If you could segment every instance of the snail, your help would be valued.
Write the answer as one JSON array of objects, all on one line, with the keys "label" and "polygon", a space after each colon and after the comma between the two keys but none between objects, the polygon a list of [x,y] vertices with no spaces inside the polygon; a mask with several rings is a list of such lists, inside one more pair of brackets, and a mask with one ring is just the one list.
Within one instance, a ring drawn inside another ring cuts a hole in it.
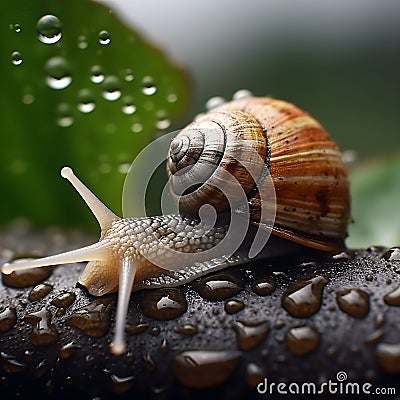
[{"label": "snail", "polygon": [[[178,198],[180,214],[138,218],[120,218],[111,211],[77,178],[69,167],[64,167],[60,172],[76,189],[90,208],[101,228],[101,234],[98,242],[83,248],[60,254],[33,260],[17,260],[3,265],[2,272],[6,274],[16,270],[50,265],[89,261],[78,281],[88,289],[90,294],[99,296],[118,290],[118,298],[114,336],[110,346],[112,353],[118,355],[125,352],[124,328],[131,292],[138,289],[180,285],[201,276],[241,261],[246,258],[246,249],[259,232],[271,233],[271,239],[264,241],[257,257],[270,257],[307,247],[323,251],[343,250],[350,213],[350,200],[347,174],[339,149],[324,128],[311,116],[290,103],[272,98],[247,96],[221,105],[205,113],[184,129],[171,141],[167,164],[172,193]],[[234,249],[220,246],[237,216],[239,220],[238,226],[246,225],[246,234]],[[210,204],[218,215],[211,223],[202,223],[201,218],[202,204]],[[212,254],[207,253],[214,249],[220,249]],[[238,195],[234,189],[239,185]]]}]

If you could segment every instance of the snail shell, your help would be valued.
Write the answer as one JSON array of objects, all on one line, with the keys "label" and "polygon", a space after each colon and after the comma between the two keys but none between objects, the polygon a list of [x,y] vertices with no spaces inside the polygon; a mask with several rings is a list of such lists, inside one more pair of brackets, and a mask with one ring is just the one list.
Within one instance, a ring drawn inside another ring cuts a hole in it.
[{"label": "snail shell", "polygon": [[[273,236],[263,250],[262,256],[273,256],[299,248],[303,245],[324,251],[335,250],[344,246],[350,209],[349,191],[346,170],[337,146],[320,124],[306,113],[289,103],[275,99],[250,97],[225,104],[209,112],[181,131],[171,144],[167,162],[172,192],[178,197],[181,214],[139,218],[120,218],[111,211],[65,166],[60,174],[68,180],[80,194],[98,220],[101,230],[100,241],[87,247],[56,255],[34,260],[17,260],[3,265],[2,272],[8,274],[16,270],[59,264],[89,261],[79,280],[92,295],[101,295],[118,290],[118,300],[115,333],[111,348],[113,354],[121,354],[125,351],[124,328],[131,290],[145,287],[176,286],[232,264],[229,254],[217,253],[210,260],[208,251],[218,247],[229,235],[229,225],[223,217],[231,212],[242,216],[244,208],[249,210],[250,223],[249,238],[253,234],[252,227],[272,232]],[[200,223],[198,216],[204,203],[212,204],[221,217],[212,227]],[[237,254],[249,245],[247,236]],[[165,260],[175,267],[163,268]],[[240,255],[235,262],[244,261]],[[275,190],[270,186],[271,178]],[[225,179],[230,175],[235,179]],[[241,190],[236,191],[239,183]]]}]

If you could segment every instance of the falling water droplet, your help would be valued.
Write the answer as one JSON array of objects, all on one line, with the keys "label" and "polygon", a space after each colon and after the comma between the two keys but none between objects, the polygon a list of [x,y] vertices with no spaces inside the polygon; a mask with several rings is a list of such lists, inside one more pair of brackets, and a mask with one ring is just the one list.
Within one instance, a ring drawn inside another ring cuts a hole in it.
[{"label": "falling water droplet", "polygon": [[189,388],[200,389],[213,387],[221,384],[227,381],[238,366],[240,357],[240,353],[236,351],[214,351],[194,350],[192,351],[185,351],[177,355],[174,359],[172,369],[174,375],[180,383]]},{"label": "falling water droplet", "polygon": [[381,343],[377,346],[376,354],[377,360],[379,365],[387,372],[391,374],[400,374],[400,344],[396,343],[397,344]]},{"label": "falling water droplet", "polygon": [[102,300],[97,300],[75,311],[67,320],[67,324],[80,330],[90,337],[100,337],[105,335],[108,331],[110,327],[110,323],[111,299],[100,299]]},{"label": "falling water droplet", "polygon": [[229,314],[233,314],[238,312],[244,309],[245,305],[242,301],[236,300],[230,300],[226,302],[224,307],[225,311]]},{"label": "falling water droplet", "polygon": [[46,76],[45,80],[48,86],[53,89],[59,90],[64,89],[70,85],[72,81],[72,77],[71,75],[70,68],[67,62],[64,58],[59,56],[56,56],[51,58],[46,62],[45,67]]},{"label": "falling water droplet", "polygon": [[240,100],[252,97],[253,96],[252,92],[246,89],[242,89],[237,91],[233,94],[233,100]]},{"label": "falling water droplet", "polygon": [[111,41],[110,35],[108,31],[104,30],[103,30],[99,32],[98,39],[100,40],[98,40],[101,45],[108,45]]},{"label": "falling water droplet", "polygon": [[51,304],[58,308],[66,308],[70,306],[75,301],[76,297],[75,293],[71,292],[64,292],[55,297],[51,302]]},{"label": "falling water droplet", "polygon": [[13,51],[11,55],[11,60],[13,65],[18,66],[22,64],[23,60],[21,53],[17,51]]},{"label": "falling water droplet", "polygon": [[307,279],[303,279],[296,282],[290,286],[282,296],[282,307],[291,315],[295,317],[307,317],[316,313],[321,306],[323,290],[329,279],[323,276],[317,276]]},{"label": "falling water droplet", "polygon": [[45,297],[53,290],[53,286],[49,284],[42,283],[37,285],[30,291],[30,292],[28,297],[31,302],[34,302],[39,300]]},{"label": "falling water droplet", "polygon": [[157,90],[154,80],[151,76],[145,76],[142,80],[142,93],[149,96],[155,94]]},{"label": "falling water droplet", "polygon": [[26,322],[30,323],[33,327],[32,331],[30,335],[30,339],[33,345],[38,346],[48,346],[55,343],[58,339],[59,336],[55,326],[51,322],[51,312],[44,308],[39,311],[29,314],[25,316]]},{"label": "falling water droplet", "polygon": [[82,112],[83,113],[89,113],[93,111],[95,109],[96,105],[93,96],[92,92],[88,89],[81,89],[78,95],[78,102],[77,106],[78,110]]},{"label": "falling water droplet", "polygon": [[61,31],[62,26],[61,22],[56,16],[52,15],[44,15],[38,20],[36,27],[38,37],[41,42],[47,44],[53,44],[57,42],[61,39],[62,35],[62,29]]},{"label": "falling water droplet", "polygon": [[2,280],[4,284],[10,287],[17,288],[24,288],[28,287],[33,286],[42,282],[47,279],[51,275],[52,271],[52,267],[44,267],[40,268],[34,268],[23,270],[15,271],[10,274],[2,274]]},{"label": "falling water droplet", "polygon": [[109,101],[114,101],[120,98],[121,96],[121,88],[119,80],[116,76],[107,76],[104,81],[103,84],[103,88],[102,92],[103,98]]},{"label": "falling water droplet", "polygon": [[8,306],[7,307],[1,308],[0,309],[0,332],[5,332],[10,330],[13,328],[17,321],[17,317],[16,310],[14,307]]},{"label": "falling water droplet", "polygon": [[237,340],[239,349],[247,351],[247,350],[251,350],[259,346],[263,342],[269,331],[268,321],[264,321],[255,323],[236,321],[231,324],[237,335]]},{"label": "falling water droplet", "polygon": [[214,275],[206,278],[195,284],[194,287],[203,298],[214,301],[225,300],[234,296],[238,294],[243,288],[243,283],[237,278],[229,275],[222,274],[218,275]]},{"label": "falling water droplet", "polygon": [[266,279],[261,279],[254,281],[251,283],[251,287],[254,292],[260,296],[265,296],[271,294],[276,288],[276,284],[274,279],[272,278],[264,278]]},{"label": "falling water droplet", "polygon": [[103,82],[104,80],[104,75],[102,67],[98,65],[93,65],[90,72],[90,79],[92,82],[97,84]]},{"label": "falling water droplet", "polygon": [[286,344],[288,348],[291,353],[297,356],[302,356],[310,353],[314,351],[317,347],[320,341],[320,334],[314,327],[306,326],[293,327],[287,332],[286,339]]},{"label": "falling water droplet", "polygon": [[187,303],[185,298],[179,289],[159,289],[146,294],[143,298],[141,303],[142,309],[144,314],[152,318],[159,320],[170,320],[176,318],[184,313],[187,309]]},{"label": "falling water droplet", "polygon": [[337,302],[341,310],[350,315],[357,318],[364,318],[368,314],[369,310],[369,295],[364,291],[360,289],[344,289],[336,293]]},{"label": "falling water droplet", "polygon": [[217,96],[210,98],[206,103],[205,107],[207,111],[209,111],[224,104],[226,101],[223,97]]}]

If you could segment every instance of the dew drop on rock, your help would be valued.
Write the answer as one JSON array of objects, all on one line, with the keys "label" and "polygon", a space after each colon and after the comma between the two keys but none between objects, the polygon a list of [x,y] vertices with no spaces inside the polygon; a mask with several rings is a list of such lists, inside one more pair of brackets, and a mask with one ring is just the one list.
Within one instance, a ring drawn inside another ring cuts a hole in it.
[{"label": "dew drop on rock", "polygon": [[38,38],[42,43],[47,44],[52,44],[57,43],[61,39],[62,35],[62,25],[60,20],[56,16],[52,15],[43,15],[38,21],[36,27]]},{"label": "dew drop on rock", "polygon": [[49,284],[42,283],[37,285],[30,291],[30,292],[28,297],[30,302],[34,302],[42,299],[48,295],[53,289],[53,286]]},{"label": "dew drop on rock", "polygon": [[394,247],[389,249],[382,254],[382,258],[389,261],[400,261],[400,248],[398,247]]},{"label": "dew drop on rock", "polygon": [[243,283],[237,278],[229,275],[221,274],[219,275],[214,275],[206,278],[195,284],[194,283],[194,287],[199,294],[204,298],[213,301],[225,300],[230,298],[238,294],[243,288]]},{"label": "dew drop on rock", "polygon": [[237,340],[239,349],[244,350],[251,350],[257,347],[263,342],[267,335],[269,331],[269,327],[268,322],[264,321],[255,323],[251,323],[238,321],[231,323],[237,335]]},{"label": "dew drop on rock", "polygon": [[143,94],[148,96],[153,95],[155,94],[157,90],[157,86],[155,84],[154,79],[150,76],[145,76],[142,80],[142,92]]},{"label": "dew drop on rock", "polygon": [[103,82],[104,80],[104,75],[102,67],[98,65],[93,65],[90,72],[90,79],[92,82],[97,84]]},{"label": "dew drop on rock", "polygon": [[114,101],[120,98],[121,96],[121,87],[119,79],[115,76],[107,76],[104,80],[103,84],[102,93],[103,98],[109,101]]},{"label": "dew drop on rock", "polygon": [[149,325],[150,324],[143,323],[140,323],[136,324],[126,324],[125,328],[125,332],[130,335],[142,333],[148,329]]},{"label": "dew drop on rock", "polygon": [[29,314],[25,316],[25,320],[33,326],[30,336],[30,339],[33,345],[38,346],[48,346],[54,344],[58,339],[59,335],[55,326],[51,322],[51,312],[44,308],[39,311]]},{"label": "dew drop on rock", "polygon": [[351,316],[358,318],[363,318],[368,314],[369,310],[369,295],[364,291],[360,289],[344,289],[336,293],[337,302],[341,310]]},{"label": "dew drop on rock", "polygon": [[89,113],[93,111],[95,109],[96,105],[93,94],[92,93],[89,89],[81,89],[78,95],[78,101],[77,106],[78,110],[82,112],[83,113]]},{"label": "dew drop on rock", "polygon": [[166,354],[167,353],[169,348],[167,340],[164,338],[162,342],[159,350],[162,354]]},{"label": "dew drop on rock", "polygon": [[240,357],[240,353],[236,351],[217,351],[194,350],[190,351],[185,351],[179,354],[174,358],[172,368],[174,375],[179,382],[188,388],[201,389],[214,387],[227,381],[238,366]]},{"label": "dew drop on rock", "polygon": [[51,302],[51,304],[58,308],[66,308],[73,304],[73,303],[76,299],[76,297],[75,293],[71,292],[63,292],[54,298]]},{"label": "dew drop on rock", "polygon": [[109,32],[105,30],[101,30],[103,31],[100,31],[98,36],[99,42],[102,45],[107,45],[111,42],[111,38]]},{"label": "dew drop on rock", "polygon": [[59,355],[60,358],[63,359],[68,359],[72,357],[80,347],[76,343],[72,342],[70,342],[60,348]]},{"label": "dew drop on rock", "polygon": [[11,55],[11,61],[13,65],[18,66],[22,64],[23,60],[21,53],[17,51],[13,51]]},{"label": "dew drop on rock", "polygon": [[370,345],[378,343],[383,337],[384,335],[384,331],[382,330],[376,330],[366,337],[364,341],[365,344]]},{"label": "dew drop on rock", "polygon": [[266,279],[261,279],[254,281],[251,283],[251,287],[254,292],[260,296],[265,296],[271,294],[276,288],[276,284],[274,279],[272,278],[264,278]]},{"label": "dew drop on rock", "polygon": [[380,343],[377,347],[376,354],[377,360],[379,365],[387,372],[391,374],[400,374],[400,344]]},{"label": "dew drop on rock", "polygon": [[72,81],[72,77],[69,65],[64,58],[59,56],[56,56],[51,58],[46,62],[45,67],[45,71],[46,75],[45,80],[47,85],[51,88],[57,90],[61,90],[66,88],[70,85]]},{"label": "dew drop on rock", "polygon": [[233,314],[238,312],[244,309],[245,305],[242,301],[236,300],[230,300],[226,302],[224,307],[225,311],[229,314]]},{"label": "dew drop on rock", "polygon": [[148,353],[144,355],[143,356],[143,363],[145,367],[148,371],[152,372],[156,371],[156,366],[150,354]]},{"label": "dew drop on rock", "polygon": [[353,260],[355,256],[355,253],[352,251],[348,250],[333,255],[332,254],[331,259],[336,262],[341,262],[351,260]]},{"label": "dew drop on rock", "polygon": [[207,111],[209,111],[222,105],[227,101],[222,97],[218,96],[216,96],[211,98],[206,102],[206,103],[205,107]]},{"label": "dew drop on rock", "polygon": [[290,329],[287,333],[286,338],[286,343],[287,347],[291,353],[297,356],[302,356],[308,354],[312,352],[316,349],[319,344],[320,340],[320,333],[314,328],[306,325],[304,326],[294,327]]},{"label": "dew drop on rock", "polygon": [[185,324],[175,328],[176,332],[180,333],[187,336],[192,336],[198,333],[198,330],[196,326],[189,324]]},{"label": "dew drop on rock", "polygon": [[14,357],[3,352],[1,352],[0,357],[2,367],[5,373],[13,374],[14,373],[19,373],[24,371],[26,367],[26,365],[17,361]]},{"label": "dew drop on rock", "polygon": [[319,309],[321,307],[322,301],[323,290],[329,279],[323,276],[317,276],[307,279],[302,279],[289,286],[287,290],[282,297],[282,307],[291,315],[295,317],[307,317],[316,313]]},{"label": "dew drop on rock", "polygon": [[102,300],[97,300],[75,311],[67,320],[67,324],[80,330],[89,337],[100,337],[105,335],[108,331],[110,327],[111,321],[110,319],[111,299],[100,299]]},{"label": "dew drop on rock", "polygon": [[17,321],[17,317],[16,310],[14,307],[8,306],[6,307],[0,308],[0,332],[5,332],[10,330],[13,328]]},{"label": "dew drop on rock", "polygon": [[107,373],[110,387],[111,390],[114,394],[121,395],[129,391],[133,386],[135,381],[133,376],[129,376],[123,377],[113,374],[110,371],[106,370],[104,371]]},{"label": "dew drop on rock", "polygon": [[400,286],[397,287],[397,288],[388,293],[384,296],[384,302],[389,305],[392,306],[400,306]]},{"label": "dew drop on rock", "polygon": [[170,288],[172,289],[161,289],[146,293],[141,302],[141,306],[144,314],[152,318],[159,320],[169,320],[174,319],[183,314],[187,309],[187,303],[184,296],[180,290]]},{"label": "dew drop on rock", "polygon": [[49,278],[52,273],[52,269],[51,265],[46,267],[38,268],[34,268],[23,270],[15,271],[10,274],[2,274],[2,280],[5,285],[10,287],[17,288],[24,288],[33,286],[40,283]]},{"label": "dew drop on rock", "polygon": [[246,373],[245,377],[246,383],[250,388],[256,388],[262,381],[263,383],[265,376],[266,378],[266,373],[263,368],[254,363],[249,363],[246,369]]}]

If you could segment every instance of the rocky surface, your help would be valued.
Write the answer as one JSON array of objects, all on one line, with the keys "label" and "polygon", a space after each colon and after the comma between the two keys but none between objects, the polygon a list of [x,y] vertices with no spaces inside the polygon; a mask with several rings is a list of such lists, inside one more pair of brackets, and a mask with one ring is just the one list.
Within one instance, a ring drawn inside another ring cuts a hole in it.
[{"label": "rocky surface", "polygon": [[[368,384],[372,394],[378,388],[394,388],[399,394],[400,353],[400,251],[372,247],[365,250],[332,255],[307,254],[297,258],[262,261],[224,270],[178,288],[140,291],[131,296],[127,325],[128,352],[122,356],[114,356],[109,352],[116,301],[115,294],[98,298],[89,295],[85,289],[75,285],[84,263],[51,268],[4,279],[0,291],[0,398],[70,398],[74,395],[89,399],[125,398],[150,399],[219,397],[223,399],[272,398],[270,394],[257,395],[256,386],[266,378],[269,384],[287,383],[285,390],[305,382],[319,385],[330,380],[338,385],[342,381],[342,394],[346,383]],[[84,245],[95,240],[73,232],[63,233],[56,229],[35,233],[26,224],[17,224],[0,233],[0,264],[14,257],[46,255]],[[280,398],[276,386],[273,393]]]}]

